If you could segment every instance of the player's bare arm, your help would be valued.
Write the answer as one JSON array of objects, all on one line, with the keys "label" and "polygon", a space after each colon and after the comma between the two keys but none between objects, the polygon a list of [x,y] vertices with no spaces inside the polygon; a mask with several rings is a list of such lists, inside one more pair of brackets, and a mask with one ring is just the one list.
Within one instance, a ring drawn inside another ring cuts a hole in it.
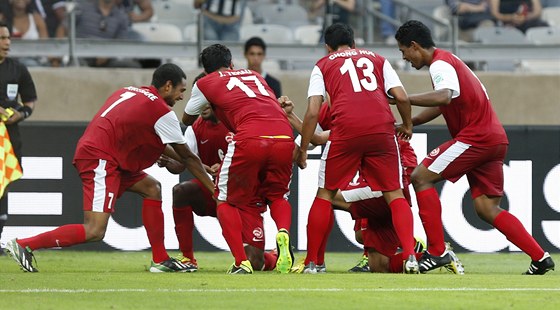
[{"label": "player's bare arm", "polygon": [[214,184],[206,172],[198,156],[191,151],[185,144],[170,144],[175,152],[181,157],[181,162],[185,165],[186,169],[192,173],[194,177],[201,181],[206,188],[211,192],[215,191],[214,190]]},{"label": "player's bare arm", "polygon": [[452,96],[452,91],[449,89],[441,89],[438,90],[422,93],[410,95],[409,98],[411,105],[418,106],[428,107],[441,106],[447,105],[451,102]]},{"label": "player's bare arm", "polygon": [[199,115],[190,115],[184,112],[183,111],[182,122],[185,126],[190,126],[195,122]]},{"label": "player's bare arm", "polygon": [[406,141],[410,140],[412,136],[412,126],[411,105],[407,94],[404,88],[399,86],[400,87],[394,87],[389,90],[390,95],[395,99],[395,103],[400,115],[402,120],[402,124],[396,127],[396,132],[398,137]]},{"label": "player's bare arm", "polygon": [[[290,100],[288,96],[281,96],[278,100],[279,104],[286,114],[291,125],[300,135],[302,132],[302,127],[303,121],[296,115],[298,114],[293,113],[293,108],[295,107],[294,102]],[[325,144],[328,140],[330,131],[320,131],[316,130],[311,139],[311,143],[315,146]]]},{"label": "player's bare arm", "polygon": [[417,115],[412,118],[413,127],[414,126],[416,126],[424,124],[431,121],[440,115],[441,115],[441,110],[437,107],[429,107],[424,109],[422,109],[424,110]]},{"label": "player's bare arm", "polygon": [[[317,126],[319,110],[323,101],[323,96],[316,95],[309,97],[308,107],[306,112],[302,126],[302,132],[301,134],[302,138],[301,145],[307,145],[309,144]],[[306,168],[307,150],[306,148],[301,148],[298,155],[297,162],[298,166],[303,169]]]}]

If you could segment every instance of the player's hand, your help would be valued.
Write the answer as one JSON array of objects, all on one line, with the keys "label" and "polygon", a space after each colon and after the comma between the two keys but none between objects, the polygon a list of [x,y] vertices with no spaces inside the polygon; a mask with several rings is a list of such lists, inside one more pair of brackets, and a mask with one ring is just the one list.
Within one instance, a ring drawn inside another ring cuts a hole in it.
[{"label": "player's hand", "polygon": [[298,153],[297,155],[296,162],[299,168],[304,169],[307,167],[306,159],[307,161],[307,150],[300,148]]},{"label": "player's hand", "polygon": [[397,124],[395,130],[396,130],[396,134],[398,138],[403,140],[405,141],[409,141],[412,137],[412,125],[406,126],[403,124]]},{"label": "player's hand", "polygon": [[158,159],[156,162],[159,167],[167,167],[170,161],[170,158],[167,156],[162,154]]},{"label": "player's hand", "polygon": [[215,164],[210,167],[209,168],[209,174],[213,176],[214,177],[216,177],[219,171],[220,165],[221,164],[217,163]]},{"label": "player's hand", "polygon": [[287,115],[291,114],[293,112],[294,106],[293,102],[286,96],[282,96],[278,98],[278,101],[281,107]]}]

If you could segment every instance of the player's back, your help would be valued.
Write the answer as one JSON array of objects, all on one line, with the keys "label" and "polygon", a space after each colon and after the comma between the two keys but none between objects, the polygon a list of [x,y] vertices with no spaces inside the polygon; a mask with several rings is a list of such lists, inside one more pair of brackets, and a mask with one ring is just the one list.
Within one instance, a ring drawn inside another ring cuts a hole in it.
[{"label": "player's back", "polygon": [[476,75],[457,57],[448,51],[436,49],[434,56],[434,63],[439,60],[449,63],[456,72],[459,83],[460,93],[458,97],[452,99],[449,105],[440,107],[452,137],[456,138],[466,143],[477,145],[492,145],[508,143],[506,133],[497,116],[492,106],[486,90]]},{"label": "player's back", "polygon": [[197,82],[197,86],[211,104],[218,119],[222,121],[227,128],[234,132],[236,140],[261,136],[286,136],[293,137],[292,130],[287,118],[274,97],[274,93],[259,74],[250,70],[234,70],[220,71],[212,73]]},{"label": "player's back", "polygon": [[316,66],[323,76],[326,91],[330,97],[331,103],[332,125],[331,140],[342,139],[375,133],[394,133],[394,120],[385,91],[386,85],[384,70],[388,62],[381,56],[367,50],[355,49],[349,49],[331,53],[318,61]]},{"label": "player's back", "polygon": [[116,161],[122,170],[133,171],[139,171],[152,165],[161,154],[165,146],[155,130],[155,124],[161,117],[171,111],[170,107],[157,95],[157,91],[154,87],[140,88],[130,86],[120,89],[111,95],[93,118],[79,142],[76,150],[75,159],[107,159]]}]

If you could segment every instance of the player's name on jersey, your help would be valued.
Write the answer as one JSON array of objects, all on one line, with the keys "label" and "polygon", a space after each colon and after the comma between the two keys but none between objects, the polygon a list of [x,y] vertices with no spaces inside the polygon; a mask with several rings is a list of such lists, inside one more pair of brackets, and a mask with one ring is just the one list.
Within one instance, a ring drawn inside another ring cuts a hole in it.
[{"label": "player's name on jersey", "polygon": [[367,55],[375,56],[375,53],[372,52],[368,50],[364,50],[358,49],[360,50],[353,49],[349,49],[351,50],[347,50],[339,52],[334,53],[329,56],[329,60],[333,60],[339,57],[346,57],[355,56],[359,54],[362,55],[366,54]]},{"label": "player's name on jersey", "polygon": [[127,87],[125,89],[143,94],[144,95],[150,99],[152,101],[156,100],[158,97],[147,90],[131,86]]},{"label": "player's name on jersey", "polygon": [[252,74],[252,71],[247,69],[240,69],[242,70],[228,71],[218,71],[220,76],[220,77],[233,76],[243,75],[248,74]]}]

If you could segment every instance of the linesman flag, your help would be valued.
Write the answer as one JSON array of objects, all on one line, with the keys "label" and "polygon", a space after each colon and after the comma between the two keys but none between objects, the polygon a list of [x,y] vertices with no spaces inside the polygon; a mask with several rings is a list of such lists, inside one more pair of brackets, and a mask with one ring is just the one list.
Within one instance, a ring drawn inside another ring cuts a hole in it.
[{"label": "linesman flag", "polygon": [[21,178],[23,174],[20,164],[14,152],[9,136],[7,129],[4,122],[0,122],[0,197],[4,196],[4,192],[9,183],[10,183]]}]

